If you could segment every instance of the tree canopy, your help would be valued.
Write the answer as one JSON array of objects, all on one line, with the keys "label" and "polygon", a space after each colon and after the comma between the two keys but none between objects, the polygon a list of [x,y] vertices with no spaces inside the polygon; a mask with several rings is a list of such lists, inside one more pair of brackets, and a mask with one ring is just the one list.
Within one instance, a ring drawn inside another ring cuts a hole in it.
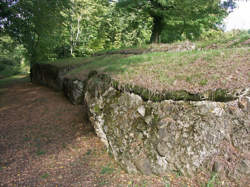
[{"label": "tree canopy", "polygon": [[[202,32],[209,29],[214,27],[221,22],[226,15],[226,11],[221,5],[220,0],[119,0],[118,6],[125,8],[131,11],[135,10],[135,11],[139,8],[152,17],[153,21],[152,33],[151,38],[151,42],[155,42],[157,43],[161,41],[161,39],[167,41],[175,40],[177,38],[181,38],[184,34],[186,38],[191,39],[199,37]],[[165,38],[160,38],[162,34]]]},{"label": "tree canopy", "polygon": [[54,47],[60,43],[60,32],[62,25],[63,20],[61,14],[61,10],[69,7],[68,0],[57,1],[43,0],[7,0],[1,2],[0,6],[4,8],[0,15],[0,23],[2,27],[1,31],[7,34],[18,42],[24,45],[27,50],[27,55],[30,61],[33,62],[41,60],[47,58],[49,53]]},{"label": "tree canopy", "polygon": [[190,39],[196,39],[203,33],[209,29],[214,28],[220,23],[226,14],[225,7],[232,6],[232,0],[228,0],[229,3],[224,3],[222,7],[219,0],[121,0],[117,1],[103,0],[57,0],[53,1],[49,0],[2,0],[0,3],[0,27],[1,33],[0,37],[10,37],[12,42],[22,45],[25,49],[23,52],[28,60],[33,63],[43,60],[61,58],[71,56],[75,57],[80,56],[86,56],[101,50],[109,50],[115,48],[138,46],[150,42],[172,42],[177,40]]},{"label": "tree canopy", "polygon": [[0,12],[0,22],[1,32],[9,36],[17,42],[24,45],[27,50],[27,56],[30,62],[34,62],[49,59],[66,57],[67,56],[85,56],[94,53],[99,50],[105,50],[114,48],[127,47],[134,45],[141,45],[145,43],[149,40],[151,23],[141,11],[131,13],[116,8],[115,3],[112,3],[108,0],[62,0],[58,1],[42,0],[6,0],[0,2],[0,6],[3,11]]}]

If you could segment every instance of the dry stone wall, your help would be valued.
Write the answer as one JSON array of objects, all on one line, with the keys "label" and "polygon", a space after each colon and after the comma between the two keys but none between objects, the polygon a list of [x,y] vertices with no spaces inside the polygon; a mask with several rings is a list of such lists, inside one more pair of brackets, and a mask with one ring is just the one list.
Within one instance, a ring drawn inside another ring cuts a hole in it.
[{"label": "dry stone wall", "polygon": [[77,67],[74,66],[70,67],[71,66],[65,67],[59,67],[52,64],[41,64],[37,63],[32,66],[31,71],[31,79],[33,83],[38,83],[49,87],[57,91],[63,91],[66,97],[70,100],[72,104],[82,104],[85,85],[85,82],[82,80],[74,79],[70,79],[66,77],[66,74],[73,69]]},{"label": "dry stone wall", "polygon": [[133,93],[117,90],[112,84],[108,84],[106,79],[97,76],[88,80],[85,96],[85,101],[89,109],[89,116],[97,134],[105,144],[109,151],[113,154],[115,159],[129,172],[140,172],[144,174],[155,174],[159,175],[171,172],[178,172],[188,176],[196,173],[202,170],[211,170],[234,177],[247,176],[250,174],[250,162],[249,158],[250,138],[249,134],[250,130],[250,89],[245,89],[237,99],[227,102],[201,101],[181,101],[165,100],[157,102],[148,101],[143,100],[141,96]]},{"label": "dry stone wall", "polygon": [[193,96],[188,93],[183,94],[175,93],[160,97],[151,97],[150,93],[145,89],[129,86],[122,86],[117,82],[111,79],[109,76],[92,72],[86,80],[73,80],[65,78],[65,70],[61,72],[52,68],[48,71],[46,66],[38,66],[32,72],[32,80],[46,85],[52,87],[61,88],[58,90],[63,90],[72,103],[77,104],[84,102],[87,106],[89,114],[89,118],[97,134],[120,165],[129,172],[134,173],[139,172],[148,175],[154,174],[159,175],[165,174],[169,172],[177,172],[188,176],[193,175],[202,170],[218,172],[220,174],[235,178],[250,176],[250,138],[249,134],[250,130],[250,88],[243,89],[230,93],[217,91],[206,94]]}]

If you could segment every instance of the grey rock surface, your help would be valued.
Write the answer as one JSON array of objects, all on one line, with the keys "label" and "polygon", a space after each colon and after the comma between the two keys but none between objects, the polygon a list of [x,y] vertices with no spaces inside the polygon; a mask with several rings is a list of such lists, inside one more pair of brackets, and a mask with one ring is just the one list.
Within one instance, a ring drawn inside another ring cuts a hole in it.
[{"label": "grey rock surface", "polygon": [[86,82],[87,81],[84,81],[72,79],[65,78],[63,82],[63,85],[64,93],[71,102],[72,103],[76,105],[79,104],[83,104],[83,100],[84,90]]},{"label": "grey rock surface", "polygon": [[41,84],[49,87],[52,88],[57,91],[63,91],[66,97],[70,100],[72,104],[83,104],[83,98],[85,85],[86,81],[74,79],[67,78],[66,75],[68,72],[75,68],[76,67],[69,67],[71,66],[65,67],[59,67],[52,64],[41,64],[37,63],[32,66],[31,71],[31,78],[32,82]]},{"label": "grey rock surface", "polygon": [[129,172],[140,172],[147,175],[155,174],[160,175],[170,172],[179,172],[187,176],[192,175],[202,170],[216,171],[234,177],[249,175],[250,123],[250,115],[249,111],[250,93],[248,89],[235,100],[228,102],[200,101],[180,101],[166,100],[158,102],[144,101],[140,96],[133,93],[119,91],[96,77],[93,77],[88,80],[85,96],[85,101],[88,107],[90,120],[94,127],[97,134],[105,144],[109,152],[113,154],[115,159]]},{"label": "grey rock surface", "polygon": [[31,69],[31,78],[32,82],[41,84],[49,87],[52,88],[57,91],[62,91],[63,89],[63,82],[65,75],[74,67],[65,67],[61,68],[51,64],[50,64],[37,63],[33,65]]},{"label": "grey rock surface", "polygon": [[148,175],[154,174],[161,175],[171,172],[177,172],[188,176],[196,173],[202,170],[214,171],[220,174],[239,179],[244,176],[249,176],[250,170],[250,88],[242,89],[228,93],[224,90],[219,90],[213,91],[199,95],[191,95],[186,92],[167,93],[161,97],[152,97],[148,91],[134,86],[127,86],[123,87],[109,77],[104,75],[99,75],[95,72],[88,76],[85,81],[73,79],[69,79],[64,76],[71,68],[60,68],[47,64],[37,64],[32,67],[32,82],[40,83],[56,90],[63,90],[65,94],[73,104],[81,104],[85,103],[88,109],[89,118],[95,129],[96,133],[104,143],[109,151],[124,169],[131,173],[139,172]]}]

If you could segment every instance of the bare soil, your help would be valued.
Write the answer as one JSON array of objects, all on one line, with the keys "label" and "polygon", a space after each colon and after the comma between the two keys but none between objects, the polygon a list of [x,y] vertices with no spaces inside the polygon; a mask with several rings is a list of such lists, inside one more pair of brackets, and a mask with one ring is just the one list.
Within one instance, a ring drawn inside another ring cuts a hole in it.
[{"label": "bare soil", "polygon": [[0,186],[80,186],[84,187],[103,186],[154,186],[158,187],[171,185],[172,186],[197,186],[206,185],[213,181],[214,186],[229,185],[223,181],[215,182],[211,175],[201,174],[193,178],[187,178],[180,176],[176,172],[170,175],[158,177],[156,176],[144,176],[137,174],[128,174],[124,171],[115,163],[113,158],[107,153],[105,147],[96,135],[87,119],[86,111],[83,106],[74,106],[66,100],[62,93],[53,91],[45,87],[39,86],[27,82],[23,83],[18,83],[4,88],[0,88]]}]

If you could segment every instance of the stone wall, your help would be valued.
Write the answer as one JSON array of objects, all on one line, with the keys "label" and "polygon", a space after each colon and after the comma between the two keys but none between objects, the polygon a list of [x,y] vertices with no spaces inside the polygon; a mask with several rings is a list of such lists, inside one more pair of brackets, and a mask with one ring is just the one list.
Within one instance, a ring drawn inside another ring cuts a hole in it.
[{"label": "stone wall", "polygon": [[148,90],[127,85],[121,85],[116,81],[112,80],[109,76],[93,72],[84,80],[78,80],[66,78],[65,75],[66,70],[60,71],[44,65],[37,65],[32,72],[32,80],[63,91],[73,104],[78,104],[84,102],[87,106],[90,120],[95,129],[96,133],[104,143],[109,151],[123,168],[132,173],[139,172],[148,175],[154,174],[159,175],[165,174],[171,172],[177,172],[187,176],[191,176],[202,170],[218,172],[219,174],[239,179],[243,176],[250,176],[250,138],[249,134],[250,130],[250,88],[238,90],[229,93],[222,90],[195,95],[185,92],[174,92],[170,94],[162,93],[157,98]]},{"label": "stone wall", "polygon": [[250,89],[243,90],[237,99],[227,102],[201,101],[181,101],[165,100],[157,102],[153,102],[149,100],[143,100],[140,95],[129,92],[117,90],[114,85],[102,76],[94,76],[88,80],[85,95],[85,101],[88,107],[90,120],[94,127],[97,134],[104,143],[109,151],[120,164],[124,168],[129,172],[139,172],[145,174],[155,174],[159,175],[171,172],[178,172],[188,176],[196,173],[202,170],[212,170],[231,177],[248,176],[250,173],[250,162],[249,158],[250,138],[249,134],[250,130]]},{"label": "stone wall", "polygon": [[49,87],[52,88],[57,91],[63,91],[65,95],[72,103],[73,104],[82,104],[83,100],[83,96],[84,90],[85,85],[83,80],[73,79],[67,78],[66,75],[67,73],[77,67],[73,66],[59,67],[55,65],[51,64],[41,64],[37,63],[32,66],[31,71],[31,79],[33,83],[38,83]]},{"label": "stone wall", "polygon": [[41,64],[37,63],[33,65],[31,69],[31,76],[32,82],[41,84],[49,87],[54,89],[55,90],[59,91],[63,89],[63,81],[65,73],[69,71],[71,69],[69,68],[60,68],[54,65],[50,64]]}]

